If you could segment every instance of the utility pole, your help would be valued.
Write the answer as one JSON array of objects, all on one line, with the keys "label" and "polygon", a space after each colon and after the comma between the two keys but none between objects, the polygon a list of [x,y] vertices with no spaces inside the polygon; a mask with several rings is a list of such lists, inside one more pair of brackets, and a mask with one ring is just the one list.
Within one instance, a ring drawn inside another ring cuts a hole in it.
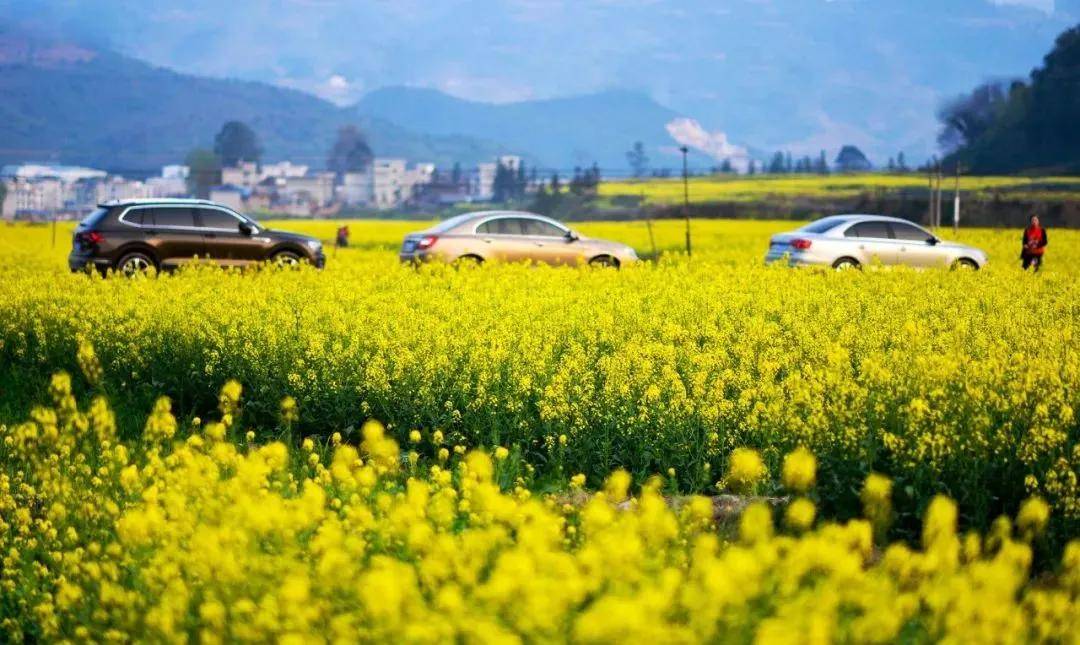
[{"label": "utility pole", "polygon": [[941,166],[940,162],[935,160],[935,186],[934,197],[935,219],[939,228],[942,223],[942,179]]},{"label": "utility pole", "polygon": [[927,220],[931,228],[937,229],[937,223],[935,218],[934,205],[934,191],[933,168],[928,163],[927,167],[928,183],[928,205]]},{"label": "utility pole", "polygon": [[955,170],[954,208],[953,219],[953,233],[954,237],[958,237],[958,232],[960,216],[960,201],[959,182],[961,170],[959,161],[957,160]]},{"label": "utility pole", "polygon": [[683,208],[686,228],[685,233],[686,251],[689,258],[692,254],[689,208],[688,185],[688,162],[687,158],[688,152],[688,147],[684,145],[679,148],[683,156],[683,173],[684,195],[684,204]]}]

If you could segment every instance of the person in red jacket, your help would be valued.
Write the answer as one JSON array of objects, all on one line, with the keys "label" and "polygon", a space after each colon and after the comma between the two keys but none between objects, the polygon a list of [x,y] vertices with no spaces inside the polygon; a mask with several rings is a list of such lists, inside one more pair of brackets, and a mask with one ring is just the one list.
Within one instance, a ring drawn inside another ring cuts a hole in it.
[{"label": "person in red jacket", "polygon": [[1041,227],[1038,215],[1032,215],[1028,227],[1023,231],[1021,257],[1023,269],[1026,270],[1030,267],[1034,267],[1034,271],[1038,272],[1042,264],[1043,255],[1048,242],[1046,229]]}]

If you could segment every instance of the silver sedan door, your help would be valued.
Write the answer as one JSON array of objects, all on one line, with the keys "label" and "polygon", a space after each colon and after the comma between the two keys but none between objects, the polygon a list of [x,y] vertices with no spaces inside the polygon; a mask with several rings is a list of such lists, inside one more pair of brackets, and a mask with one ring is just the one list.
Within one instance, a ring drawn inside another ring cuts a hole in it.
[{"label": "silver sedan door", "polygon": [[854,224],[845,231],[844,235],[851,249],[851,255],[865,265],[873,263],[875,258],[883,264],[890,265],[898,262],[898,246],[891,236],[886,221],[862,221]]},{"label": "silver sedan door", "polygon": [[946,259],[943,253],[935,245],[935,237],[923,229],[912,224],[893,222],[890,223],[899,251],[899,263],[919,267],[939,267],[945,265]]}]

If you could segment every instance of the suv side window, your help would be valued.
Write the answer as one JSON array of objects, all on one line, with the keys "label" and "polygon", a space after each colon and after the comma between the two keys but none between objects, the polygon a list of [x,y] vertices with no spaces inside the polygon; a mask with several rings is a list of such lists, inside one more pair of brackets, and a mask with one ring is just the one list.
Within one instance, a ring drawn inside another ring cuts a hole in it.
[{"label": "suv side window", "polygon": [[231,232],[238,232],[240,221],[234,216],[228,213],[218,209],[206,208],[199,208],[198,212],[202,228],[227,230]]},{"label": "suv side window", "polygon": [[531,219],[523,219],[524,227],[524,234],[532,236],[555,237],[565,237],[565,231],[551,224],[541,220]]},{"label": "suv side window", "polygon": [[139,226],[153,226],[154,222],[153,216],[149,209],[143,208],[132,208],[121,214],[124,223]]},{"label": "suv side window", "polygon": [[886,239],[890,239],[891,237],[887,224],[879,221],[869,221],[855,224],[848,228],[844,233],[845,237],[865,238]]},{"label": "suv side window", "polygon": [[[152,215],[154,219],[154,226],[159,227],[182,227],[193,228],[195,224],[193,209],[184,207],[163,207],[152,209]],[[144,213],[144,226],[145,224],[147,215]]]},{"label": "suv side window", "polygon": [[899,240],[919,242],[927,242],[931,236],[927,233],[914,225],[899,223],[890,223],[895,238]]}]

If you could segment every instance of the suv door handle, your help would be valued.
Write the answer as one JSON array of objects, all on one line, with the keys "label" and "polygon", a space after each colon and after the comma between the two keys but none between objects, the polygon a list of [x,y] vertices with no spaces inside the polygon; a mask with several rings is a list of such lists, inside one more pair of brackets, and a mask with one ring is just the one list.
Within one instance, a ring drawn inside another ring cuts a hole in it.
[{"label": "suv door handle", "polygon": [[542,242],[535,242],[535,245],[539,247],[543,247],[544,245],[544,243]]},{"label": "suv door handle", "polygon": [[215,238],[217,237],[215,233],[204,233],[204,237],[209,238]]},{"label": "suv door handle", "polygon": [[491,238],[483,238],[483,240],[485,243],[489,243],[489,244],[493,242],[493,239]]}]

